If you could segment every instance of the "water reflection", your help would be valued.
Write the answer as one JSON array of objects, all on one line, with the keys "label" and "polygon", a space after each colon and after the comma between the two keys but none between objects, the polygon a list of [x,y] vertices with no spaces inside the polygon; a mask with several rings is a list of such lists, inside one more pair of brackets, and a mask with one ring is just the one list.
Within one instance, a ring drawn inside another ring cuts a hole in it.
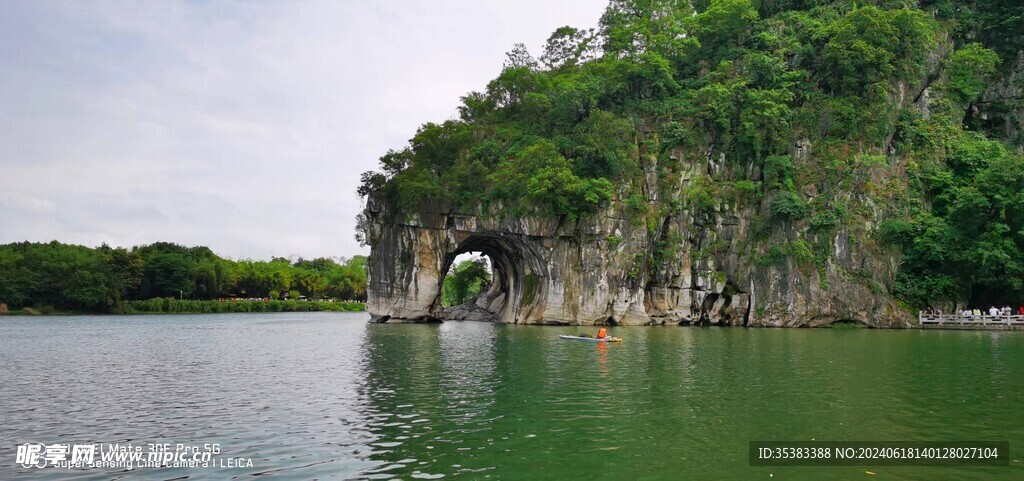
[{"label": "water reflection", "polygon": [[[356,314],[253,315],[4,319],[0,324],[0,413],[0,445],[13,446],[22,442],[142,442],[221,443],[226,454],[253,458],[254,467],[215,471],[180,468],[57,472],[16,467],[12,451],[0,454],[0,479],[219,479],[267,476],[282,479],[490,478],[495,479],[768,479],[849,479],[865,475],[862,468],[750,468],[745,449],[751,440],[1009,440],[1016,461],[1024,444],[1024,337],[1020,333],[686,328],[612,328],[611,334],[625,339],[624,343],[598,344],[558,340],[558,334],[579,334],[580,329],[465,323],[434,325],[372,325]],[[1018,461],[1008,469],[920,468],[873,469],[883,479],[1020,479],[1024,465]]]},{"label": "water reflection", "polygon": [[[452,323],[439,326],[371,326],[367,339],[370,383],[387,395],[371,396],[376,411],[409,418],[376,424],[380,448],[371,456],[383,466],[363,473],[368,477],[456,476],[484,472],[501,479],[583,477],[629,478],[640,469],[651,479],[676,479],[684,475],[722,479],[761,477],[780,469],[747,467],[745,446],[750,440],[969,439],[1023,438],[1019,428],[995,421],[980,425],[959,413],[979,414],[993,404],[982,392],[1000,400],[1024,401],[1019,388],[1003,384],[1008,375],[1020,381],[1020,371],[1007,372],[996,359],[1022,359],[997,343],[1022,344],[1020,340],[993,339],[990,335],[934,337],[924,332],[619,328],[613,334],[628,339],[622,345],[559,341],[557,334],[578,334],[578,329]],[[889,479],[953,474],[960,479],[992,479],[1010,474],[1004,471],[951,468],[886,469]],[[856,468],[801,468],[786,477],[801,479],[845,479],[863,472]],[[1022,419],[1004,411],[1001,419]],[[932,379],[937,368],[944,379]]]},{"label": "water reflection", "polygon": [[487,470],[494,467],[475,463],[477,456],[472,452],[486,449],[494,443],[492,428],[495,418],[492,414],[498,380],[496,375],[498,326],[484,323],[449,323],[440,325],[368,326],[364,349],[368,361],[365,393],[373,407],[374,417],[369,427],[377,438],[369,459],[381,461],[381,465],[361,473],[368,479],[378,479],[399,476],[427,479],[444,475],[436,469],[442,467],[449,473]]}]

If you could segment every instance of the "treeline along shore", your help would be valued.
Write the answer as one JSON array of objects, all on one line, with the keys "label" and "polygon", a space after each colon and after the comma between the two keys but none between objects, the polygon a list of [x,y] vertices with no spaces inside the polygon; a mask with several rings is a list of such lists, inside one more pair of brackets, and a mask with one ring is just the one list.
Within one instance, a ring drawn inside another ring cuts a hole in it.
[{"label": "treeline along shore", "polygon": [[365,310],[365,303],[356,301],[335,301],[331,300],[321,301],[297,300],[183,300],[171,298],[156,298],[142,301],[128,301],[124,303],[123,312],[127,314],[170,313],[236,313],[259,312],[361,312]]},{"label": "treeline along shore", "polygon": [[365,308],[366,282],[365,257],[300,259],[274,258],[268,261],[226,259],[204,246],[189,247],[162,242],[128,248],[103,245],[96,248],[53,242],[46,243],[23,242],[0,245],[0,313],[46,314],[56,312],[109,313],[175,313],[361,311]]}]

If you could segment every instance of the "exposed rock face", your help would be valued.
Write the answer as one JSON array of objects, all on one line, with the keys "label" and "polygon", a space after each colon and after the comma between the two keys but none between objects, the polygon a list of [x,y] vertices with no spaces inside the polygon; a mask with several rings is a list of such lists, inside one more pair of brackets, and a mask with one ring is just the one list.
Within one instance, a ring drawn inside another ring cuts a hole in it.
[{"label": "exposed rock face", "polygon": [[446,320],[459,320],[482,321],[498,321],[497,315],[486,308],[476,304],[476,302],[470,302],[462,305],[445,308],[442,314],[442,318]]},{"label": "exposed rock face", "polygon": [[1019,153],[1024,152],[1024,50],[1018,52],[1015,60],[997,81],[989,84],[981,100],[973,106],[969,114],[976,115],[989,124],[989,128],[1016,145]]},{"label": "exposed rock face", "polygon": [[[848,224],[818,236],[769,224],[769,197],[744,203],[720,198],[711,210],[684,203],[679,210],[663,215],[634,213],[619,199],[597,214],[575,222],[562,218],[500,216],[500,205],[486,211],[465,212],[441,203],[420,206],[417,213],[397,212],[371,194],[365,211],[367,240],[372,249],[369,261],[368,308],[375,321],[458,319],[494,320],[507,323],[592,325],[599,324],[636,325],[694,323],[752,326],[818,326],[842,320],[883,327],[910,326],[914,317],[895,303],[888,293],[897,265],[895,255],[878,248],[872,238],[873,223]],[[444,276],[457,254],[480,251],[492,260],[495,281],[474,305],[445,309],[440,305],[440,291]],[[684,160],[681,153],[670,160],[682,169],[676,189],[685,192],[705,173],[713,169],[729,170],[712,159]],[[798,254],[772,258],[771,245],[803,246],[810,242],[830,247],[827,261],[814,262]],[[651,174],[644,189],[653,204],[657,196],[656,176]],[[810,198],[829,187],[825,183],[800,189]],[[725,172],[726,176],[760,178],[760,172]],[[889,167],[868,174],[877,176],[896,175]],[[810,155],[805,146],[797,145],[793,156]],[[871,198],[849,200],[871,208]]]}]

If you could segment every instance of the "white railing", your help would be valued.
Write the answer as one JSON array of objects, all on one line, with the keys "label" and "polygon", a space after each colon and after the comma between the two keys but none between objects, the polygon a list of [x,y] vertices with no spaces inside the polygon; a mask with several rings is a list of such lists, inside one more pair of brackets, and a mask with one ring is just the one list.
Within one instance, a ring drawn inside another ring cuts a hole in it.
[{"label": "white railing", "polygon": [[985,314],[981,315],[939,314],[927,314],[919,312],[919,322],[921,326],[941,326],[945,325],[958,326],[1024,326],[1024,315],[999,315],[993,316]]}]

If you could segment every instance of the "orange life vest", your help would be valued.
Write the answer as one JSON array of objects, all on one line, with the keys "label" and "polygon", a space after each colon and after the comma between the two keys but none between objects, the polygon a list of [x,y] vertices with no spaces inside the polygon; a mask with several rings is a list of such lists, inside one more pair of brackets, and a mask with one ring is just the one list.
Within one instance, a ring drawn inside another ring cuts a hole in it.
[{"label": "orange life vest", "polygon": [[607,337],[607,330],[604,328],[600,328],[598,332],[597,337],[598,339],[602,339],[606,337]]}]

